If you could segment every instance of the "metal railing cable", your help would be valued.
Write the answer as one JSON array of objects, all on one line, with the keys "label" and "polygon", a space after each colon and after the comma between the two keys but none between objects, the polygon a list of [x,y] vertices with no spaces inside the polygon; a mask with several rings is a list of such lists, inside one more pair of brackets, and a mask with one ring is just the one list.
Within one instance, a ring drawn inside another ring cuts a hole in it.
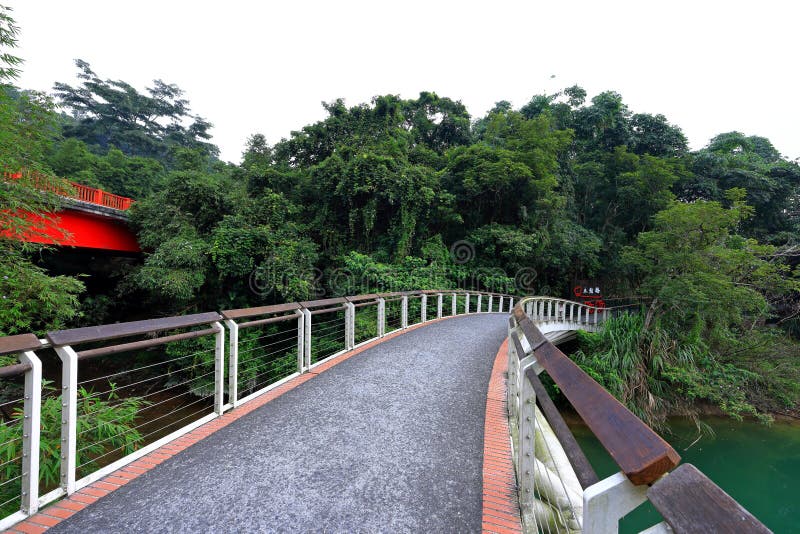
[{"label": "metal railing cable", "polygon": [[[756,519],[688,463],[674,471],[684,473],[681,477],[665,476],[681,461],[675,450],[555,347],[554,343],[568,339],[567,333],[580,329],[597,330],[606,320],[640,309],[640,303],[604,309],[552,297],[529,297],[518,302],[509,319],[508,407],[515,469],[519,485],[523,522],[527,530],[539,532],[617,533],[621,518],[647,500],[651,499],[665,520],[648,529],[647,533],[722,531],[732,524],[732,517],[742,517],[743,525],[755,532],[769,532]],[[620,472],[600,481],[536,375],[544,372],[548,374],[560,391],[619,466]],[[679,492],[692,493],[691,501],[679,497]]]},{"label": "metal railing cable", "polygon": [[[231,409],[258,396],[303,373],[360,345],[439,317],[489,311],[500,310],[499,295],[482,292],[446,291],[412,291],[337,298],[132,322],[49,332],[45,341],[31,335],[0,337],[0,356],[18,354],[20,362],[0,368],[0,385],[15,383],[24,394],[0,400],[0,513],[0,529],[5,529],[36,512],[38,507],[70,494]],[[41,365],[34,351],[51,347],[61,360],[59,411],[61,451],[47,460],[59,462],[53,466],[59,487],[40,496],[39,451],[42,382]],[[504,309],[512,299],[506,295]]]}]

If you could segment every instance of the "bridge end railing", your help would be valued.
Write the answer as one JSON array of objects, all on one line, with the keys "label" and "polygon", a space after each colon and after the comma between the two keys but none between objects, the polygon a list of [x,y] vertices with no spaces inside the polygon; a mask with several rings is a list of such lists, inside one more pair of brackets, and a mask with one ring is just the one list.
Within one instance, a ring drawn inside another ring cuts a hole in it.
[{"label": "bridge end railing", "polygon": [[[620,519],[649,499],[665,518],[646,532],[718,532],[726,523],[713,517],[744,517],[745,526],[754,525],[753,532],[769,532],[766,528],[689,464],[667,474],[680,463],[680,456],[673,448],[558,349],[536,326],[557,323],[563,327],[593,329],[615,315],[630,312],[630,307],[588,310],[583,304],[546,297],[534,297],[521,300],[509,317],[508,370],[508,405],[514,461],[520,488],[520,500],[526,531],[611,533],[618,532]],[[600,480],[548,395],[537,375],[547,373],[620,468],[620,472]],[[696,483],[691,506],[681,504],[680,488]]]}]

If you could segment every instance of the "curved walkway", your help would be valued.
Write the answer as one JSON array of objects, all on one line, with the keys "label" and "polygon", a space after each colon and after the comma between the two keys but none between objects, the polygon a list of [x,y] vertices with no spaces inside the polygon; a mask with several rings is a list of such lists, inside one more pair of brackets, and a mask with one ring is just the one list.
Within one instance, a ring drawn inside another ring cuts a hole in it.
[{"label": "curved walkway", "polygon": [[50,532],[477,532],[482,528],[482,470],[484,463],[484,421],[487,387],[497,351],[506,336],[507,320],[505,313],[457,317],[434,323],[382,342],[308,380],[206,437],[55,526]]}]

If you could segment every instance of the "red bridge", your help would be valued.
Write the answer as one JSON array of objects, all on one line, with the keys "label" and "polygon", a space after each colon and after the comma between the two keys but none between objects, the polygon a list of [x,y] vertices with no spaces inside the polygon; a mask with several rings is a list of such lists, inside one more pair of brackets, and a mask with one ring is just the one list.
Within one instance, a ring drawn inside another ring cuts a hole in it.
[{"label": "red bridge", "polygon": [[24,238],[27,242],[124,252],[141,252],[135,235],[127,225],[128,217],[126,211],[131,207],[133,199],[113,194],[103,190],[67,181],[55,186],[32,171],[23,173],[4,173],[5,181],[27,178],[38,188],[58,195],[64,199],[62,207],[58,212],[42,217],[26,211],[27,217],[38,229]]}]

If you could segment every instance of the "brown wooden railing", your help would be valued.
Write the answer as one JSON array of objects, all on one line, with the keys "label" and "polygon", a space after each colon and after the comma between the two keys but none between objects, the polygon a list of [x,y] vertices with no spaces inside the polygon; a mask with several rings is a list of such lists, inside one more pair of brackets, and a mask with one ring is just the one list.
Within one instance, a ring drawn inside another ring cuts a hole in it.
[{"label": "brown wooden railing", "polygon": [[[675,469],[681,459],[675,449],[608,392],[554,345],[542,331],[557,339],[564,339],[560,331],[582,329],[597,330],[607,318],[627,312],[626,307],[604,309],[600,317],[585,312],[583,304],[544,297],[522,299],[515,307],[509,320],[509,392],[508,401],[514,445],[515,465],[520,486],[520,501],[525,517],[547,517],[546,512],[552,512],[552,521],[543,532],[571,532],[578,528],[587,533],[617,533],[619,520],[649,498],[665,520],[648,532],[698,533],[703,532],[770,532],[766,527],[692,465],[687,464]],[[542,372],[547,374],[619,467],[619,474],[600,480],[538,378]],[[557,439],[558,454],[565,454],[570,467],[554,462],[544,467],[538,458],[542,451],[532,447],[533,443],[548,442],[540,436],[551,430]],[[564,491],[542,479],[541,472],[556,475]],[[546,420],[547,431],[541,430],[540,415]],[[574,479],[580,487],[569,486]]]}]

